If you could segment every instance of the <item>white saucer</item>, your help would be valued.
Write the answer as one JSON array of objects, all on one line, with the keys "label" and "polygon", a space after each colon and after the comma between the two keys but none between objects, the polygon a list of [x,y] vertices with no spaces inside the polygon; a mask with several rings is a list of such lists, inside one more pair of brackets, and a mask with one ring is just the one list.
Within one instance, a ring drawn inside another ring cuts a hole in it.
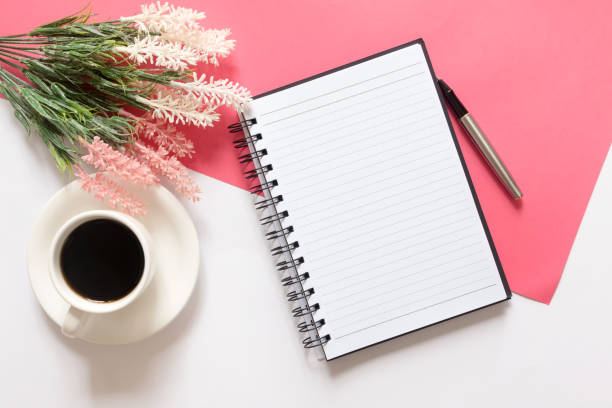
[{"label": "white saucer", "polygon": [[[197,280],[199,261],[199,247],[197,234],[191,219],[178,199],[162,186],[148,189],[129,187],[129,189],[147,202],[147,216],[138,218],[150,233],[152,241],[152,251],[156,257],[157,269],[153,278],[146,290],[135,302],[116,312],[93,315],[86,321],[78,336],[81,340],[101,344],[124,344],[139,341],[159,331],[174,319],[184,307],[192,292]],[[34,226],[28,249],[28,271],[33,289],[42,307],[53,321],[61,325],[69,306],[55,290],[49,274],[48,263],[51,241],[58,228],[70,218],[82,211],[111,208],[82,190],[78,181],[74,181],[55,194],[46,205]]]}]

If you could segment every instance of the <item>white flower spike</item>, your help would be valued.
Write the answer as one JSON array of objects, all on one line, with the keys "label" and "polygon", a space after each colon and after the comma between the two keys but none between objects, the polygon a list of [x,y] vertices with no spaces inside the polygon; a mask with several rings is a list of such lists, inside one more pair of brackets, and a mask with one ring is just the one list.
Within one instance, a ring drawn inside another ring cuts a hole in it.
[{"label": "white flower spike", "polygon": [[153,108],[151,114],[153,118],[162,119],[170,123],[191,124],[202,128],[212,126],[214,122],[219,120],[220,115],[215,112],[216,106],[205,106],[196,98],[191,95],[177,93],[170,90],[160,90],[156,98],[150,99],[141,97],[137,97],[138,101],[147,105]]},{"label": "white flower spike", "polygon": [[185,29],[197,30],[200,28],[198,21],[205,18],[205,13],[182,7],[176,7],[167,3],[163,3],[159,2],[141,6],[141,14],[129,17],[120,17],[122,22],[133,22],[139,30],[144,33],[155,32],[159,33],[164,32],[170,32]]},{"label": "white flower spike", "polygon": [[122,17],[120,21],[134,24],[144,38],[151,37],[152,39],[146,41],[155,41],[159,47],[165,41],[175,44],[180,44],[198,54],[200,61],[218,65],[219,58],[228,56],[235,46],[235,41],[227,38],[230,34],[230,29],[202,29],[197,21],[205,18],[205,14],[194,10],[170,5],[166,3],[156,3],[142,6],[142,13],[131,17]]},{"label": "white flower spike", "polygon": [[220,57],[227,57],[234,48],[235,44],[235,40],[227,39],[231,32],[227,29],[218,30],[216,29],[210,29],[206,30],[190,30],[168,31],[161,34],[161,38],[168,41],[182,42],[186,46],[199,51],[201,61],[218,65]]},{"label": "white flower spike", "polygon": [[202,103],[216,106],[225,105],[240,109],[241,105],[249,101],[251,97],[250,92],[245,88],[236,83],[231,82],[227,79],[215,80],[211,76],[207,82],[205,74],[198,78],[196,72],[193,75],[193,81],[189,82],[172,81],[169,85],[176,89],[181,90],[188,95],[190,95],[198,100]]},{"label": "white flower spike", "polygon": [[128,55],[129,59],[138,64],[153,64],[157,66],[164,67],[174,70],[183,71],[187,69],[192,65],[197,64],[200,59],[200,53],[194,49],[183,45],[179,43],[167,42],[154,37],[143,37],[135,40],[133,44],[126,46],[115,47],[115,50],[120,53],[124,53]]}]

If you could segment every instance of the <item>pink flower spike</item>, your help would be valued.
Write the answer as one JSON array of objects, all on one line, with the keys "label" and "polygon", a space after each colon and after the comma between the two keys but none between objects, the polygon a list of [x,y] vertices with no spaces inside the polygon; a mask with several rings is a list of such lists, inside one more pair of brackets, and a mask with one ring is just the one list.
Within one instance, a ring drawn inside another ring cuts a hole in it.
[{"label": "pink flower spike", "polygon": [[146,186],[159,184],[159,179],[151,170],[151,169],[134,158],[114,149],[96,136],[91,144],[87,142],[82,138],[78,139],[87,149],[89,153],[80,158],[85,162],[93,166],[100,171],[106,171],[122,179]]},{"label": "pink flower spike", "polygon": [[157,174],[165,176],[175,187],[178,192],[186,198],[195,202],[200,200],[198,196],[201,192],[195,181],[189,174],[186,168],[173,156],[168,156],[168,152],[161,146],[156,151],[139,143],[133,144],[134,153],[144,162]]},{"label": "pink flower spike", "polygon": [[80,179],[82,188],[87,192],[94,195],[95,198],[103,202],[106,200],[111,207],[116,208],[133,216],[143,216],[146,214],[145,203],[131,194],[125,189],[101,173],[97,173],[94,178],[90,176],[77,165],[73,167],[76,177]]},{"label": "pink flower spike", "polygon": [[167,151],[181,158],[186,156],[190,158],[196,152],[192,141],[190,140],[172,124],[167,123],[160,119],[155,119],[150,111],[142,117],[138,117],[122,109],[121,108],[119,115],[132,119],[137,122],[139,130],[138,135],[152,142],[156,145],[162,147]]}]

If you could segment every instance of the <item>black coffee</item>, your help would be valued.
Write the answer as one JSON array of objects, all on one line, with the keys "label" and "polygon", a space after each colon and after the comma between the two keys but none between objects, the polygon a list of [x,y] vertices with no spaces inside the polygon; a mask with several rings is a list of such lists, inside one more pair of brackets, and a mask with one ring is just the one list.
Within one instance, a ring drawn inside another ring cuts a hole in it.
[{"label": "black coffee", "polygon": [[82,224],[70,233],[61,249],[60,258],[60,265],[64,278],[72,289],[85,298],[96,301],[107,302],[117,300],[127,295],[136,287],[142,276],[144,267],[144,255],[142,247],[136,235],[127,227],[117,221],[106,219],[97,219]]}]

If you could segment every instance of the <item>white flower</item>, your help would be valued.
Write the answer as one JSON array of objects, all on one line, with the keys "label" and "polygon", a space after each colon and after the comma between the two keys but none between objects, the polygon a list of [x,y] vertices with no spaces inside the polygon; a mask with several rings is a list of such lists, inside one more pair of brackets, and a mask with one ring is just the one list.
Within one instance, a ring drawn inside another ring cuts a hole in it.
[{"label": "white flower", "polygon": [[157,32],[174,31],[186,28],[196,30],[200,27],[198,21],[205,18],[204,12],[198,12],[192,9],[172,6],[167,3],[162,4],[159,2],[141,6],[141,14],[129,17],[121,17],[120,21],[127,22],[133,22],[141,32],[146,33],[150,31]]},{"label": "white flower", "polygon": [[205,62],[218,65],[218,57],[227,57],[233,49],[235,45],[235,40],[226,39],[230,34],[230,29],[224,29],[220,30],[214,29],[202,30],[184,29],[176,30],[166,31],[161,34],[161,38],[170,41],[182,42],[184,45],[197,50],[200,54],[200,59]]},{"label": "white flower", "polygon": [[173,43],[179,43],[197,51],[201,61],[218,65],[218,58],[227,56],[234,49],[235,41],[226,38],[231,34],[229,29],[218,30],[214,29],[203,30],[197,22],[205,17],[204,13],[181,7],[177,7],[164,3],[157,2],[149,5],[143,5],[141,14],[129,17],[122,17],[120,21],[133,23],[140,32],[148,36],[154,36]]},{"label": "white flower", "polygon": [[171,87],[182,91],[186,94],[198,100],[202,103],[214,106],[225,105],[232,106],[237,109],[243,104],[251,100],[250,92],[246,88],[242,87],[237,83],[232,83],[227,79],[215,80],[211,76],[207,82],[203,73],[199,79],[195,72],[193,75],[193,81],[189,82],[172,81],[170,84]]},{"label": "white flower", "polygon": [[133,45],[114,47],[117,52],[127,54],[130,59],[138,64],[144,64],[148,63],[180,71],[188,69],[190,65],[195,65],[200,59],[200,53],[192,48],[179,43],[174,43],[160,40],[159,38],[146,36],[142,38],[135,38]]},{"label": "white flower", "polygon": [[159,91],[157,95],[153,99],[149,99],[138,96],[135,98],[140,102],[149,106],[153,109],[151,113],[154,118],[165,120],[170,123],[191,124],[201,127],[213,126],[213,122],[219,121],[219,114],[214,112],[216,107],[206,106],[202,104],[200,100],[192,95],[178,93],[168,89],[164,89]]}]

